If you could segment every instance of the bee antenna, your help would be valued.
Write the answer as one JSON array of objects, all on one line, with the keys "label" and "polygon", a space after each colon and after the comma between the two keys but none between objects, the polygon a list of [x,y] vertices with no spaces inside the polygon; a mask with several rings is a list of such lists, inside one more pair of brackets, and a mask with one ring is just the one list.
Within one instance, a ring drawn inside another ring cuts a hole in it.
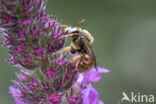
[{"label": "bee antenna", "polygon": [[79,20],[72,26],[75,27],[79,27],[77,26],[81,24],[86,21],[85,20],[85,19],[81,19],[83,20]]}]

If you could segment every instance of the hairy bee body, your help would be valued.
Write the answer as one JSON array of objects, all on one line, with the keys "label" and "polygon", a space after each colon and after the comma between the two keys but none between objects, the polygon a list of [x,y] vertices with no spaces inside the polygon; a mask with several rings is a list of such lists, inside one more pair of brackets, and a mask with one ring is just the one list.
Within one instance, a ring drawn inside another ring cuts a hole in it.
[{"label": "hairy bee body", "polygon": [[89,70],[92,66],[93,64],[96,69],[97,69],[96,60],[96,59],[93,49],[91,45],[93,43],[94,39],[90,33],[86,30],[83,30],[80,28],[68,26],[65,25],[64,27],[66,27],[65,30],[65,36],[64,36],[60,38],[69,37],[72,39],[70,46],[66,47],[62,50],[58,51],[57,54],[59,53],[66,52],[70,51],[71,54],[76,54],[77,52],[77,56],[76,56],[72,59],[70,61],[68,65],[67,65],[68,67],[72,65],[73,65],[73,63],[77,62],[76,65],[76,71],[81,72],[85,72]]},{"label": "hairy bee body", "polygon": [[[85,43],[83,41],[84,38],[86,41],[90,42],[90,40],[88,38],[86,34],[84,35],[84,32],[83,35],[76,35],[71,37],[72,38],[72,42],[71,45],[73,49],[73,51],[83,54],[82,53],[87,53],[87,49],[85,48]],[[81,31],[80,34],[82,34]],[[86,36],[85,35],[86,35]]]},{"label": "hairy bee body", "polygon": [[77,68],[76,66],[77,69],[75,69],[79,72],[83,72],[87,71],[91,68],[93,64],[93,60],[91,56],[87,54],[83,54],[85,55],[81,57],[77,64]]}]

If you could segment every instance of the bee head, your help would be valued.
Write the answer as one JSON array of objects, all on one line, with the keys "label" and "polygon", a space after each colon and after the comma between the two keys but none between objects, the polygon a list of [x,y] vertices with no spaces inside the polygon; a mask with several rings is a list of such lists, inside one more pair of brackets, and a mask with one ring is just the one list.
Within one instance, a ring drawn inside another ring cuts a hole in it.
[{"label": "bee head", "polygon": [[80,20],[76,22],[73,26],[68,26],[65,30],[65,34],[68,34],[77,33],[81,32],[81,28],[78,28],[78,24],[79,25],[84,22],[85,22],[85,19],[81,20]]},{"label": "bee head", "polygon": [[66,34],[79,33],[79,28],[75,27],[67,27],[65,30],[65,34]]}]

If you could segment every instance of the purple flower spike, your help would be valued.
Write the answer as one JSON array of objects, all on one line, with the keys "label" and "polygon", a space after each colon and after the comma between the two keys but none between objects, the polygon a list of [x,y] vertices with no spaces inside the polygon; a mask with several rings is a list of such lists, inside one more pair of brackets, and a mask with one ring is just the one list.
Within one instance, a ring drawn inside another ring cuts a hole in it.
[{"label": "purple flower spike", "polygon": [[58,55],[52,55],[60,50],[64,48],[66,39],[58,39],[58,37],[66,36],[65,29],[60,25],[64,25],[59,22],[56,16],[49,15],[46,11],[47,0],[0,0],[0,36],[4,37],[5,41],[1,44],[9,48],[8,54],[11,55],[11,59],[6,60],[12,65],[16,67],[20,70],[16,74],[17,78],[12,81],[15,87],[10,86],[10,93],[13,97],[16,103],[17,104],[103,104],[103,102],[98,99],[99,94],[92,86],[89,82],[98,82],[101,78],[101,74],[109,73],[110,71],[104,68],[99,67],[97,72],[94,67],[86,73],[80,73],[76,71],[76,62],[71,65],[67,65],[77,54],[73,55],[66,53],[61,53]]}]

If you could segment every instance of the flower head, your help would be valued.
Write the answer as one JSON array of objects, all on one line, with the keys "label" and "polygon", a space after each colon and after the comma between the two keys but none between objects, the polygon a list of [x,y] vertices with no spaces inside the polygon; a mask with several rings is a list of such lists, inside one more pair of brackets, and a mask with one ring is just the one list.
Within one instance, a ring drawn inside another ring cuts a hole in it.
[{"label": "flower head", "polygon": [[16,103],[17,104],[68,104],[66,103],[73,104],[103,104],[103,102],[98,99],[98,93],[92,86],[89,82],[96,82],[100,80],[102,76],[99,74],[105,73],[109,73],[109,70],[104,68],[99,67],[97,72],[93,67],[88,73],[79,73],[75,70],[76,68],[76,64],[70,65],[68,67],[68,64],[73,57],[71,54],[66,53],[57,55],[52,55],[56,52],[64,47],[65,43],[65,39],[58,40],[58,37],[65,35],[65,29],[61,27],[61,25],[56,16],[54,18],[46,12],[46,8],[47,0],[0,0],[0,30],[2,30],[0,33],[5,39],[3,46],[9,47],[9,54],[13,57],[7,61],[12,65],[13,65],[19,69],[19,73],[16,73],[17,78],[13,82],[15,87],[11,86],[10,88],[10,93],[13,97]]}]

